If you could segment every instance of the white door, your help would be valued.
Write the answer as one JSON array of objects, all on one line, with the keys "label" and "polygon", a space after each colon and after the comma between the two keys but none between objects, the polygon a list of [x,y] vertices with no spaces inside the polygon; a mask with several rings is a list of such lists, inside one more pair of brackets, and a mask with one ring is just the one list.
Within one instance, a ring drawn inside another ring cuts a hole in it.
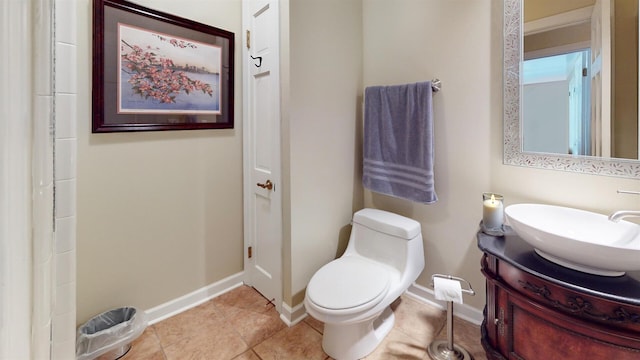
[{"label": "white door", "polygon": [[278,311],[281,311],[282,295],[282,212],[280,181],[280,128],[279,83],[278,4],[277,0],[244,0],[243,5],[244,40],[243,53],[244,59],[243,63],[244,147],[244,188],[245,208],[244,212],[245,246],[245,282],[255,288],[269,300],[273,300]]},{"label": "white door", "polygon": [[592,83],[591,113],[592,119],[591,125],[592,133],[592,155],[607,157],[611,156],[611,46],[611,0],[596,0],[593,10],[591,21],[591,49],[592,63],[591,67]]}]

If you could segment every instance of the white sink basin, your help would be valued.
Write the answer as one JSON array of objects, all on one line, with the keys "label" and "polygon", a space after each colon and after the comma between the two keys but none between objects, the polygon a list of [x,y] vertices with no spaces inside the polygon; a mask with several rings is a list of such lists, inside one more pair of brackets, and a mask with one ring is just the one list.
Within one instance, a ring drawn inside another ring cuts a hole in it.
[{"label": "white sink basin", "polygon": [[640,270],[640,225],[625,221],[616,222],[609,221],[607,216],[591,212],[564,207],[539,204],[517,204],[506,207],[505,212],[508,223],[518,235],[531,245],[539,255],[557,264],[576,270],[597,275],[610,276],[619,276],[624,275],[626,271]]}]

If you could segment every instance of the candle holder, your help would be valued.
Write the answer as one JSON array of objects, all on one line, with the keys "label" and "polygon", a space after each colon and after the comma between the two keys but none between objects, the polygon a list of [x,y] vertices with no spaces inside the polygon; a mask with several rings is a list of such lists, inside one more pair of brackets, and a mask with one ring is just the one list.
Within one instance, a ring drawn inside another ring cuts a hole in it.
[{"label": "candle holder", "polygon": [[488,235],[499,236],[504,235],[504,207],[503,203],[504,199],[503,195],[487,192],[482,194],[483,196],[483,216],[481,224],[481,230]]}]

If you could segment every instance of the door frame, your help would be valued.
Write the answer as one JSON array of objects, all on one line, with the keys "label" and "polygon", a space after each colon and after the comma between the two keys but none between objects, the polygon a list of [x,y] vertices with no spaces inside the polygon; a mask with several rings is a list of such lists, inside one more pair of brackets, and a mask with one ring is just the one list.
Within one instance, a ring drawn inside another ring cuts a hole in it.
[{"label": "door frame", "polygon": [[[251,94],[250,81],[252,74],[250,67],[253,63],[250,61],[250,50],[247,45],[249,38],[246,32],[252,30],[251,13],[251,3],[258,0],[242,0],[242,31],[240,35],[242,40],[242,75],[243,137],[243,228],[244,232],[243,251],[243,275],[244,283],[251,286],[251,273],[255,257],[249,259],[248,252],[249,247],[253,245],[252,232],[253,217],[251,209],[255,185],[252,178],[253,153],[252,149],[253,139],[253,129],[250,117],[251,111],[250,107],[252,102],[250,98]],[[279,277],[276,281],[277,286],[274,304],[278,313],[283,314],[283,258],[282,201],[278,201],[280,214],[279,218],[281,223],[279,232],[280,246],[280,266]],[[279,136],[277,143],[273,145],[278,148],[278,163],[274,170],[278,173],[273,178],[274,182],[278,188],[276,196],[282,199],[281,180],[281,136]],[[276,15],[275,23],[279,24],[280,18],[279,0],[272,0],[271,5]],[[276,31],[272,40],[274,45],[273,51],[277,53],[277,57],[279,61],[279,31]],[[280,95],[278,95],[275,112],[277,118],[281,118],[280,105]],[[275,77],[276,81],[280,81],[278,65],[276,65]]]}]

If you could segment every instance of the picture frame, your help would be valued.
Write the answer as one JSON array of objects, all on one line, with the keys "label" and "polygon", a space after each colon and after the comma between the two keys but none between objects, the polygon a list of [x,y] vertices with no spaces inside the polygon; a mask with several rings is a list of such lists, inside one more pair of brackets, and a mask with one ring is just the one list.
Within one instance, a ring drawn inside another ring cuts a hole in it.
[{"label": "picture frame", "polygon": [[93,0],[93,38],[92,133],[144,131],[212,129],[228,129],[234,127],[234,33],[173,15],[151,9],[123,0]]}]

